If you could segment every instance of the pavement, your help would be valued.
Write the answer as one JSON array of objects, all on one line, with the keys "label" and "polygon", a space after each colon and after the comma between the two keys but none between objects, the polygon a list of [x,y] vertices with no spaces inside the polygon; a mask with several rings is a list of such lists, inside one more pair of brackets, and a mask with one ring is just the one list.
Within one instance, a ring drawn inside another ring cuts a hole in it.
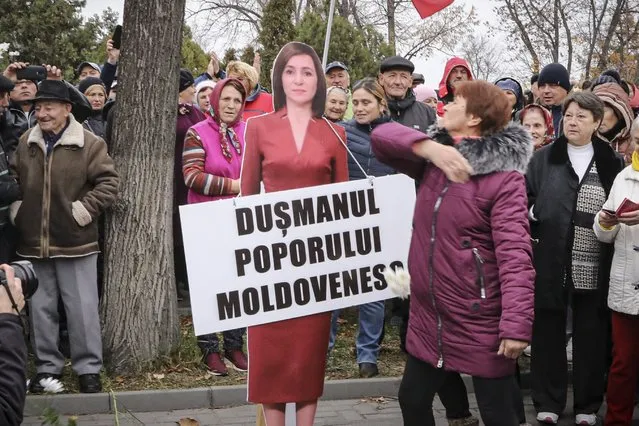
[{"label": "pavement", "polygon": [[[335,426],[339,425],[370,426],[402,426],[401,412],[396,398],[381,397],[375,398],[320,401],[316,418],[315,426]],[[165,426],[174,426],[184,419],[192,419],[200,423],[181,423],[188,426],[216,426],[220,425],[237,426],[255,426],[256,407],[252,405],[243,405],[230,408],[181,410],[168,412],[162,411],[160,406],[156,412],[130,412],[120,411],[117,424],[121,426],[138,426],[142,425]],[[77,424],[83,426],[112,426],[116,424],[115,414],[99,414],[97,415],[86,415],[77,417]],[[437,426],[447,426],[444,409],[437,398],[433,407]],[[530,398],[526,396],[525,401],[528,421],[534,425],[535,414]],[[38,417],[26,417],[22,426],[42,426],[42,420]],[[478,418],[477,406],[474,394],[469,394],[471,410]],[[560,420],[560,425],[574,425],[574,418],[568,414]],[[636,410],[632,426],[639,426],[639,410]],[[572,405],[572,395],[569,395],[568,406]],[[61,417],[62,424],[66,424],[67,417]],[[601,412],[605,412],[605,406]]]}]

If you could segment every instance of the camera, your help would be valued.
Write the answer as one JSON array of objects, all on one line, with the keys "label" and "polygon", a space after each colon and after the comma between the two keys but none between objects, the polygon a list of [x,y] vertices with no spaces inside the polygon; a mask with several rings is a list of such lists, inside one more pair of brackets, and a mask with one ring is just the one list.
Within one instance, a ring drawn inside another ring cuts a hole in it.
[{"label": "camera", "polygon": [[[38,280],[35,271],[31,262],[27,261],[17,261],[8,264],[14,269],[15,277],[21,280],[23,294],[25,299],[29,299],[34,294],[38,288]],[[0,285],[7,285],[5,271],[0,269]]]}]

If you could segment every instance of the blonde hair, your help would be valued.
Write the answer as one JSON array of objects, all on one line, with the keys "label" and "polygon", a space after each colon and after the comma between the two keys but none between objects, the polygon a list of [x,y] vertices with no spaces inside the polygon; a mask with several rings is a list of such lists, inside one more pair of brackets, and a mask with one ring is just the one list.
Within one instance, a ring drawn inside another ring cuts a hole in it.
[{"label": "blonde hair", "polygon": [[246,63],[239,61],[230,61],[227,67],[226,71],[227,77],[231,74],[235,74],[240,76],[247,80],[249,84],[251,91],[258,84],[259,80],[259,76],[257,70],[252,66]]}]

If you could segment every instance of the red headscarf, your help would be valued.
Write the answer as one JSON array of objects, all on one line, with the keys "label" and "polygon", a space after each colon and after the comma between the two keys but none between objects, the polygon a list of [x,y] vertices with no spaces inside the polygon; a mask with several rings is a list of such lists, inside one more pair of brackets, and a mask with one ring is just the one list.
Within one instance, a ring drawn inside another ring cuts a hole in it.
[{"label": "red headscarf", "polygon": [[535,147],[535,151],[536,150],[552,142],[554,132],[553,119],[551,114],[546,108],[539,104],[534,103],[528,105],[521,110],[520,117],[520,122],[523,123],[525,117],[528,112],[532,109],[536,109],[540,110],[544,118],[546,127],[546,135],[545,139],[543,143]]},{"label": "red headscarf", "polygon": [[[232,162],[231,146],[235,149],[238,155],[242,155],[242,150],[238,135],[235,133],[234,126],[241,121],[247,95],[245,91],[244,87],[240,81],[236,79],[224,79],[217,83],[213,91],[210,95],[210,100],[213,116],[207,118],[214,129],[217,126],[220,136],[220,143],[222,152],[228,162]],[[236,89],[240,92],[242,99],[242,105],[235,118],[231,123],[225,123],[220,120],[219,106],[221,94],[224,87],[232,82],[237,83]]]}]

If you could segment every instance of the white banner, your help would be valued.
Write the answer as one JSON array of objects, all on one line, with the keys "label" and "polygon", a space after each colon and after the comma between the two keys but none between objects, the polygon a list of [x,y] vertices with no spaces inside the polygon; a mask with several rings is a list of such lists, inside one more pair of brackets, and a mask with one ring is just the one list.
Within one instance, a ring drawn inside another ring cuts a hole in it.
[{"label": "white banner", "polygon": [[199,335],[272,322],[333,310],[394,297],[381,274],[386,267],[406,266],[410,242],[415,195],[414,181],[403,175],[393,176],[299,189],[183,206],[180,210],[195,332]]}]

